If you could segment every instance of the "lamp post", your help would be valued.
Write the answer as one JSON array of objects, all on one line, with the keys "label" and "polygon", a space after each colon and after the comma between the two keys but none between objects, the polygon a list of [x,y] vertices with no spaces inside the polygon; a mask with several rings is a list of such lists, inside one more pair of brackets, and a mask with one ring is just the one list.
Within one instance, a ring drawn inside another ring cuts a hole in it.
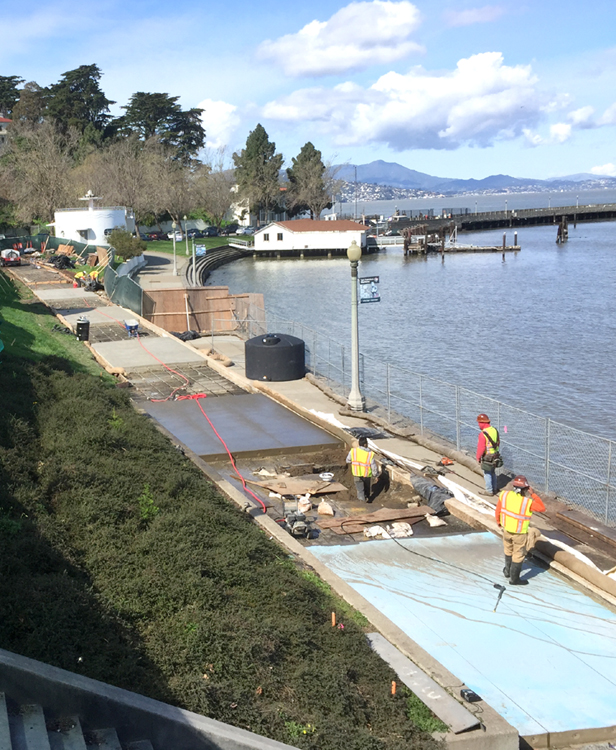
[{"label": "lamp post", "polygon": [[506,217],[508,214],[508,201],[506,198],[505,203],[505,211]]},{"label": "lamp post", "polygon": [[579,208],[579,196],[576,196],[576,208]]},{"label": "lamp post", "polygon": [[475,201],[475,215],[477,215],[477,201]]},{"label": "lamp post", "polygon": [[197,287],[196,268],[196,258],[195,241],[193,237],[192,242],[192,257],[193,279],[193,286]]},{"label": "lamp post", "polygon": [[351,390],[347,402],[348,407],[352,411],[364,411],[365,405],[365,400],[361,393],[359,382],[359,342],[358,319],[358,288],[357,273],[358,263],[362,255],[361,246],[360,248],[354,239],[347,251],[347,257],[349,258],[351,269],[351,307],[352,319],[351,323],[352,327],[352,377]]},{"label": "lamp post", "polygon": [[173,277],[178,275],[177,265],[176,248],[176,231],[177,225],[175,221],[173,221],[172,224],[173,249]]},{"label": "lamp post", "polygon": [[188,229],[187,224],[187,217],[185,214],[183,218],[184,219],[185,225],[184,231],[185,235],[186,247],[186,254],[188,257],[189,253],[188,235],[187,233]]},{"label": "lamp post", "polygon": [[551,196],[549,196],[548,199],[548,209],[551,209]]}]

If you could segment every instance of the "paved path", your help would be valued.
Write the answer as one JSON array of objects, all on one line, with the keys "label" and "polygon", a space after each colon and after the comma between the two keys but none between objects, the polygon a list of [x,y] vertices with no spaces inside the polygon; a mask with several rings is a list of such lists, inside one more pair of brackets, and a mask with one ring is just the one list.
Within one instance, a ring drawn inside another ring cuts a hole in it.
[{"label": "paved path", "polygon": [[173,254],[146,250],[144,254],[148,265],[138,273],[136,280],[144,290],[155,289],[186,288],[184,272],[185,268],[190,259],[185,254],[185,247],[179,242],[176,248],[176,256],[178,275],[173,276]]}]

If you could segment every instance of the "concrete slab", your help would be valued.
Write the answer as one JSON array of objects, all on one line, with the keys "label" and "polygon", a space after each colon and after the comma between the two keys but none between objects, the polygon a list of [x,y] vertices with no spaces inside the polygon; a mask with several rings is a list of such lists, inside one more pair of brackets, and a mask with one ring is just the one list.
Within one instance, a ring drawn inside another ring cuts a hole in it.
[{"label": "concrete slab", "polygon": [[502,542],[489,533],[429,539],[391,540],[353,546],[311,548],[312,553],[364,597],[502,715],[525,737],[615,726],[616,722],[616,613],[561,578],[537,566],[526,564],[523,577],[532,578],[529,587],[508,587],[494,614],[497,593],[492,584],[502,584]]},{"label": "concrete slab", "polygon": [[45,302],[54,302],[60,300],[85,300],[89,302],[99,301],[99,296],[93,292],[86,291],[83,289],[66,286],[66,287],[38,289],[36,291],[37,296]]},{"label": "concrete slab", "polygon": [[128,371],[136,370],[140,368],[161,366],[154,357],[168,365],[192,362],[203,363],[203,357],[196,352],[192,351],[173,338],[167,337],[153,338],[148,336],[147,341],[143,342],[136,338],[113,342],[95,343],[92,348],[105,359],[113,367],[121,367]]},{"label": "concrete slab", "polygon": [[105,309],[97,308],[81,312],[77,311],[72,312],[64,316],[65,320],[75,329],[78,318],[84,315],[90,322],[91,327],[97,325],[105,325],[112,324],[112,319],[120,323],[124,320],[130,318],[134,318],[134,314],[124,308],[115,305],[105,306]]},{"label": "concrete slab", "polygon": [[[202,400],[201,404],[211,421],[234,455],[251,455],[283,452],[288,453],[297,450],[318,450],[339,444],[336,439],[318,427],[304,420],[261,394],[243,394]],[[198,455],[207,460],[227,453],[194,401],[172,401],[163,403],[147,402],[141,406],[182,442]]]}]

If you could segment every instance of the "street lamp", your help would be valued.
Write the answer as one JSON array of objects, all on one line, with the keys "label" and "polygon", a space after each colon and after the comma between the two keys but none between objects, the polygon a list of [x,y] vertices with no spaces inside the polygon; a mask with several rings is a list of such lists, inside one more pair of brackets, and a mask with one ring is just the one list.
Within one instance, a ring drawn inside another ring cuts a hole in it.
[{"label": "street lamp", "polygon": [[506,216],[508,213],[508,201],[506,198],[505,203],[505,210]]},{"label": "street lamp", "polygon": [[475,201],[475,216],[477,213],[477,201]]},{"label": "street lamp", "polygon": [[185,232],[186,250],[186,254],[188,257],[189,253],[188,237],[187,230],[188,232],[187,221],[187,217],[185,214],[183,218],[185,223],[185,227],[184,232]]},{"label": "street lamp", "polygon": [[352,411],[364,411],[365,407],[365,400],[360,391],[359,378],[359,343],[358,320],[358,288],[357,273],[358,263],[361,258],[362,251],[354,239],[347,250],[347,257],[349,258],[351,269],[351,307],[352,319],[351,323],[352,327],[352,377],[351,390],[347,402],[348,407]]},{"label": "street lamp", "polygon": [[549,196],[548,199],[548,209],[552,208],[551,207],[551,196]]},{"label": "street lamp", "polygon": [[174,219],[172,223],[173,250],[173,276],[177,276],[178,274],[176,252],[176,232],[177,224]]},{"label": "street lamp", "polygon": [[579,208],[579,196],[576,196],[576,208]]}]

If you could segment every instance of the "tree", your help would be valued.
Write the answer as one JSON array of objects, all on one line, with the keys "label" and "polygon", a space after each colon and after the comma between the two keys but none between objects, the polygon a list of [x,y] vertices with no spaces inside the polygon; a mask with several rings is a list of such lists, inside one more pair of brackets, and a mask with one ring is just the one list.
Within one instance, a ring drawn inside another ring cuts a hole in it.
[{"label": "tree", "polygon": [[180,97],[172,97],[164,93],[153,93],[137,92],[130,99],[123,116],[114,121],[114,126],[121,135],[135,134],[143,141],[157,137],[162,144],[174,150],[174,157],[186,164],[195,157],[205,142],[205,132],[201,119],[202,109],[194,108],[184,111],[177,102]]},{"label": "tree", "polygon": [[106,98],[99,85],[101,73],[97,65],[84,65],[63,74],[59,82],[50,86],[47,90],[46,100],[48,116],[55,121],[62,131],[66,132],[70,128],[74,128],[82,135],[89,125],[96,131],[103,131],[110,118],[109,107],[114,102]]},{"label": "tree", "polygon": [[72,128],[63,133],[49,120],[35,126],[13,126],[9,134],[8,149],[2,160],[2,179],[8,186],[8,198],[14,203],[16,219],[29,224],[36,220],[46,222],[53,221],[54,210],[72,205],[78,197],[72,178],[73,154],[79,139],[79,133]]},{"label": "tree", "polygon": [[202,167],[196,172],[194,181],[195,201],[211,218],[216,227],[220,229],[227,213],[235,201],[235,196],[232,189],[235,184],[235,176],[233,171],[225,167],[225,151],[224,147],[217,151],[207,164]]},{"label": "tree", "polygon": [[279,173],[283,163],[283,155],[275,153],[275,143],[270,142],[268,135],[262,125],[258,124],[254,131],[250,133],[247,139],[245,148],[239,153],[233,153],[233,159],[236,169],[236,178],[239,189],[240,197],[248,201],[250,212],[258,215],[261,210],[271,210],[279,205],[280,199]]},{"label": "tree", "polygon": [[286,199],[287,210],[291,216],[310,210],[311,219],[318,218],[323,210],[332,206],[331,197],[336,191],[336,182],[334,178],[332,168],[323,164],[321,152],[314,147],[312,143],[308,142],[302,148],[298,156],[292,159],[292,166],[286,170],[289,181]]},{"label": "tree", "polygon": [[20,97],[20,93],[18,89],[19,84],[23,83],[25,80],[17,76],[0,76],[0,116],[10,117],[13,109]]},{"label": "tree", "polygon": [[45,98],[46,90],[34,82],[27,82],[20,91],[19,99],[13,108],[12,117],[14,121],[20,121],[32,124],[41,123],[45,109]]}]

